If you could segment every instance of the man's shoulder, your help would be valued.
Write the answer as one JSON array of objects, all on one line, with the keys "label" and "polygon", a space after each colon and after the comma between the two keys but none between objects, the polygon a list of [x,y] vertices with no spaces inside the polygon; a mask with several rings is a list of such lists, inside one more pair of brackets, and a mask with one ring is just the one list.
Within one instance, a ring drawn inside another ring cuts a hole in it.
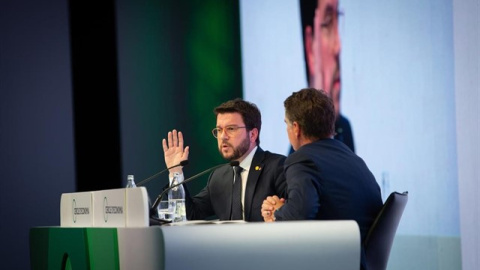
[{"label": "man's shoulder", "polygon": [[290,164],[299,162],[309,159],[310,155],[309,154],[310,150],[308,148],[304,147],[303,147],[290,154],[286,159],[285,164]]},{"label": "man's shoulder", "polygon": [[280,160],[285,160],[287,156],[276,153],[273,153],[269,151],[263,149],[259,147],[256,153],[255,152],[254,160],[258,158],[258,160],[264,161],[264,162]]},{"label": "man's shoulder", "polygon": [[328,141],[320,140],[305,145],[301,147],[292,153],[288,156],[285,162],[285,165],[288,166],[295,163],[305,163],[303,162],[311,163],[313,159],[314,160],[316,156],[322,152],[322,150],[325,146],[326,145],[331,144],[332,140]]}]

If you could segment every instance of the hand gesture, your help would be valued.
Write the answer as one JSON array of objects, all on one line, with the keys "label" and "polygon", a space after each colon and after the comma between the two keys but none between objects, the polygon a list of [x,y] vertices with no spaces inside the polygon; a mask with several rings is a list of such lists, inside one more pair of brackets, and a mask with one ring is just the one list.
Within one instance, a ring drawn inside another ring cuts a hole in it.
[{"label": "hand gesture", "polygon": [[280,199],[278,196],[274,195],[275,196],[268,196],[263,202],[261,210],[262,216],[263,217],[265,222],[271,222],[275,221],[274,216],[274,212],[278,209],[284,205],[285,201],[284,197]]},{"label": "hand gesture", "polygon": [[[164,154],[165,161],[167,168],[174,166],[178,164],[184,160],[188,160],[189,148],[188,146],[184,148],[183,134],[174,129],[173,131],[168,132],[168,144],[166,139],[163,139],[162,142]],[[178,172],[182,173],[182,167],[180,166],[169,170],[170,173]]]}]

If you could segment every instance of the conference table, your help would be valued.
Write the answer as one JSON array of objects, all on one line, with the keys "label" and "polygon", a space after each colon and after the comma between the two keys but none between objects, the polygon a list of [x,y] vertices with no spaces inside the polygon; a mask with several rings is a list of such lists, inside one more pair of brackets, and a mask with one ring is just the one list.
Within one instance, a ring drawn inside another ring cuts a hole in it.
[{"label": "conference table", "polygon": [[169,225],[141,227],[62,227],[58,226],[44,227],[35,227],[30,229],[30,249],[31,269],[165,269],[169,270],[174,269],[227,269],[231,270],[260,269],[297,269],[359,269],[360,261],[360,234],[356,221],[294,221],[269,223],[257,222],[190,221]]},{"label": "conference table", "polygon": [[262,222],[227,221],[190,221],[170,223],[159,226],[151,226],[150,209],[146,187],[63,193],[60,202],[60,226],[36,227],[30,229],[30,253],[31,269],[72,269],[76,270],[135,269],[149,270],[224,269],[234,270],[257,269],[294,270],[311,269],[360,269],[360,233],[357,223],[351,220],[335,221],[290,221],[266,223]]}]

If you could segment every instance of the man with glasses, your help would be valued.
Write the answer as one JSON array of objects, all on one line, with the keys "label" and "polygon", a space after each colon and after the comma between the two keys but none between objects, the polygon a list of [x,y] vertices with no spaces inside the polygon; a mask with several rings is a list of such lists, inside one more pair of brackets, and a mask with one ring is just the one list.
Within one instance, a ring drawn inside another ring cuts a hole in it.
[{"label": "man with glasses", "polygon": [[305,62],[309,87],[325,90],[334,102],[336,119],[335,124],[335,138],[343,142],[353,151],[355,151],[353,137],[351,127],[348,119],[343,116],[340,111],[340,94],[341,86],[340,59],[341,43],[338,28],[339,17],[343,14],[339,11],[338,4],[338,0],[300,0],[301,15]]},{"label": "man with glasses", "polygon": [[[260,148],[261,113],[255,105],[241,99],[234,99],[220,105],[214,109],[217,121],[216,126],[212,131],[213,135],[217,140],[219,151],[222,157],[230,161],[239,161],[239,168],[234,169],[231,165],[222,166],[211,173],[206,186],[194,197],[189,196],[188,189],[186,198],[188,220],[202,220],[215,216],[221,220],[264,221],[261,212],[261,204],[266,197],[278,194],[285,195],[286,184],[283,170],[284,156],[271,153]],[[188,159],[189,147],[184,147],[183,134],[174,130],[168,133],[168,138],[162,141],[165,160],[167,168],[180,163],[180,161]],[[184,179],[181,166],[170,170],[171,177],[175,173],[179,174],[180,182]],[[235,171],[240,172],[235,177]]]}]

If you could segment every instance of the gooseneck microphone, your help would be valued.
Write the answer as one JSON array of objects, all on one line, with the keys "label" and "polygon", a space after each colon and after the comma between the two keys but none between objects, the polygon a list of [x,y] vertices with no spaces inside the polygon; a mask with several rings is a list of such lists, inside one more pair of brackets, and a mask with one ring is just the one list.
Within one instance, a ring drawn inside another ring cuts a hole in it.
[{"label": "gooseneck microphone", "polygon": [[180,163],[173,166],[167,168],[145,179],[141,181],[137,184],[137,186],[141,186],[144,185],[153,179],[165,172],[173,168],[180,166],[183,166],[181,167],[188,165],[188,160],[182,160]]},{"label": "gooseneck microphone", "polygon": [[164,194],[170,190],[180,185],[185,184],[209,172],[213,170],[228,164],[232,166],[239,166],[239,162],[237,161],[231,161],[230,163],[222,164],[212,167],[195,175],[191,177],[186,179],[180,183],[175,184],[170,186],[161,192],[160,194],[155,201],[151,209],[151,213],[155,213],[156,209],[160,203],[161,200]]}]

